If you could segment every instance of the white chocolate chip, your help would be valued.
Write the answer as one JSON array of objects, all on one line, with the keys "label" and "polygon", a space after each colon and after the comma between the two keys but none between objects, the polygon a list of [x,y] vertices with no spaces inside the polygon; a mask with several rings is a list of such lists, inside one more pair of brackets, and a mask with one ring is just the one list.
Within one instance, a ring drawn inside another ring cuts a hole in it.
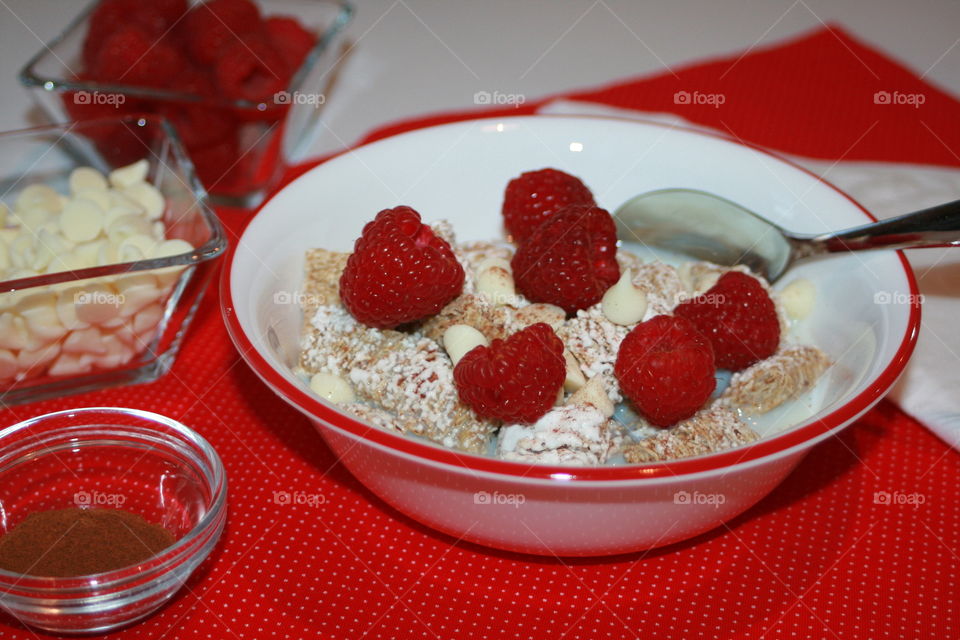
[{"label": "white chocolate chip", "polygon": [[29,349],[23,349],[17,354],[18,366],[22,373],[29,377],[40,373],[44,367],[57,357],[60,351],[60,347],[59,343],[55,342],[33,350]]},{"label": "white chocolate chip", "polygon": [[104,348],[104,353],[94,358],[94,364],[100,368],[109,369],[115,368],[124,364],[129,361],[133,354],[129,346],[119,339],[116,335],[110,334],[102,335],[101,341]]},{"label": "white chocolate chip", "polygon": [[157,240],[148,235],[142,234],[132,234],[122,239],[117,246],[117,250],[120,261],[125,262],[139,260],[147,257],[152,254],[158,244]]},{"label": "white chocolate chip", "polygon": [[52,188],[46,185],[38,184],[34,184],[28,186],[21,191],[15,202],[15,209],[17,212],[24,211],[33,207],[40,207],[52,213],[60,212],[61,206],[60,195]]},{"label": "white chocolate chip", "polygon": [[109,173],[109,178],[110,184],[115,188],[121,190],[138,183],[145,182],[149,168],[149,164],[146,159],[142,159],[130,165],[115,169]]},{"label": "white chocolate chip", "polygon": [[108,240],[98,245],[98,250],[96,258],[96,265],[101,266],[109,265],[118,263],[117,243]]},{"label": "white chocolate chip", "polygon": [[485,336],[478,330],[472,326],[460,324],[456,324],[447,328],[443,335],[443,345],[447,353],[455,366],[463,356],[473,349],[479,346],[488,346],[488,342]]},{"label": "white chocolate chip", "polygon": [[141,215],[135,214],[127,214],[116,217],[112,220],[107,229],[108,238],[114,243],[118,243],[124,239],[132,235],[147,235],[151,233],[151,229],[150,222]]},{"label": "white chocolate chip", "polygon": [[154,338],[154,332],[164,314],[164,307],[159,304],[153,304],[146,307],[134,316],[133,329],[137,333],[140,340],[145,344],[149,343]]},{"label": "white chocolate chip", "polygon": [[510,268],[509,262],[501,258],[492,257],[485,260],[478,266],[478,274],[476,283],[477,291],[485,296],[493,305],[515,305],[517,300],[514,281]]},{"label": "white chocolate chip", "polygon": [[144,182],[139,182],[123,188],[123,194],[129,197],[143,207],[147,217],[151,220],[159,219],[163,214],[165,207],[165,201],[163,196],[159,190],[151,184]]},{"label": "white chocolate chip", "polygon": [[338,376],[332,374],[320,372],[313,375],[310,380],[309,384],[312,391],[318,395],[336,404],[348,404],[356,401],[356,397],[353,389],[349,382]]},{"label": "white chocolate chip", "polygon": [[75,194],[74,199],[81,199],[88,200],[97,204],[101,211],[105,212],[112,208],[111,200],[108,192],[103,190],[89,189],[84,189]]},{"label": "white chocolate chip", "polygon": [[34,236],[28,233],[24,233],[16,237],[10,245],[9,250],[10,261],[12,266],[17,270],[29,269],[36,258],[35,241]]},{"label": "white chocolate chip", "polygon": [[582,388],[587,382],[578,362],[573,354],[569,350],[564,349],[564,358],[566,366],[566,373],[563,387],[566,391],[575,392]]},{"label": "white chocolate chip", "polygon": [[183,254],[192,251],[194,247],[190,243],[180,239],[170,239],[156,244],[149,258],[157,258],[168,257]]},{"label": "white chocolate chip", "polygon": [[77,198],[70,201],[65,207],[60,219],[60,225],[65,237],[72,242],[77,243],[86,242],[94,239],[101,233],[103,222],[103,212],[97,204],[90,200]]},{"label": "white chocolate chip", "polygon": [[158,289],[157,279],[149,273],[136,273],[117,279],[118,297],[121,303],[119,313],[120,317],[128,317],[134,315],[148,305],[158,300],[164,294]]},{"label": "white chocolate chip", "polygon": [[599,377],[594,377],[581,388],[570,396],[566,403],[568,405],[591,405],[597,409],[607,418],[611,417],[614,412],[614,406],[609,397],[604,389],[603,384]]},{"label": "white chocolate chip", "polygon": [[60,321],[63,326],[69,330],[82,329],[89,327],[89,323],[79,319],[76,310],[76,302],[77,296],[83,289],[76,287],[71,287],[59,293],[56,303],[56,310]]},{"label": "white chocolate chip", "polygon": [[97,325],[105,323],[117,317],[119,313],[119,298],[114,290],[99,281],[94,281],[77,289],[74,293],[74,300],[76,317],[79,321]]},{"label": "white chocolate chip", "polygon": [[0,241],[0,271],[4,271],[11,266],[9,249],[4,241]]},{"label": "white chocolate chip", "polygon": [[67,331],[59,319],[56,309],[56,296],[49,292],[40,292],[28,296],[21,300],[18,306],[20,314],[24,321],[29,336],[28,347],[38,348],[62,337]]},{"label": "white chocolate chip", "polygon": [[74,376],[90,372],[93,364],[93,357],[88,354],[63,353],[58,356],[48,370],[49,375],[54,376]]},{"label": "white chocolate chip", "polygon": [[816,291],[814,284],[806,278],[799,278],[786,285],[779,293],[779,297],[785,311],[790,318],[796,320],[801,320],[807,317],[812,311],[815,303]]},{"label": "white chocolate chip", "polygon": [[9,311],[0,313],[0,348],[9,349],[13,351],[17,351],[22,349],[28,344],[28,336],[24,321],[21,317]]},{"label": "white chocolate chip", "polygon": [[9,380],[15,377],[18,372],[17,359],[15,355],[8,349],[0,349],[0,380],[5,381]]},{"label": "white chocolate chip", "polygon": [[633,325],[643,319],[647,309],[647,298],[645,293],[633,285],[632,280],[631,269],[625,269],[618,282],[608,289],[602,298],[601,305],[604,316],[613,323],[623,326]]},{"label": "white chocolate chip", "polygon": [[71,172],[69,179],[69,187],[72,194],[77,195],[80,191],[87,190],[93,190],[106,191],[109,187],[106,179],[102,173],[91,167],[78,167]]},{"label": "white chocolate chip", "polygon": [[63,342],[62,349],[64,353],[90,353],[99,355],[106,352],[106,348],[103,343],[103,336],[100,330],[96,327],[87,327],[89,328],[72,331]]},{"label": "white chocolate chip", "polygon": [[30,232],[36,232],[44,225],[52,220],[55,214],[44,208],[36,206],[31,206],[23,210],[17,212],[14,216],[16,223],[24,230]]}]

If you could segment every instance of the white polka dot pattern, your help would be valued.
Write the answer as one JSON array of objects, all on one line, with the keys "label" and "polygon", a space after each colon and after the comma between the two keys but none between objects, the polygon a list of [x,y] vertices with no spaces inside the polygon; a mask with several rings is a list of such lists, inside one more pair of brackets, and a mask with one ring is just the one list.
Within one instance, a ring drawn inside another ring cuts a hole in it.
[{"label": "white polka dot pattern", "polygon": [[[105,404],[149,409],[184,421],[208,437],[225,462],[230,480],[229,521],[221,544],[169,606],[140,624],[113,637],[203,639],[450,637],[495,638],[562,637],[576,639],[638,637],[709,638],[767,637],[957,637],[960,519],[956,496],[960,457],[891,404],[884,403],[840,436],[817,447],[786,482],[760,504],[728,525],[688,542],[645,553],[598,559],[537,558],[484,549],[434,532],[402,516],[371,495],[339,465],[307,420],[262,385],[230,346],[213,299],[207,299],[172,374],[153,384],[93,393],[5,410],[2,424],[64,408]],[[3,619],[0,638],[31,638],[31,633]]]}]

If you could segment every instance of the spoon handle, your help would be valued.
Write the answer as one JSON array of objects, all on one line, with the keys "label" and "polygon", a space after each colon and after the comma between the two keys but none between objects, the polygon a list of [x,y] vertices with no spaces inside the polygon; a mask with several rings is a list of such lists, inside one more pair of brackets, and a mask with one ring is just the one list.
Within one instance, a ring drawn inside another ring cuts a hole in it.
[{"label": "spoon handle", "polygon": [[796,258],[804,257],[826,253],[869,250],[874,249],[902,249],[936,247],[960,246],[960,201],[954,201],[915,212],[837,232],[812,236],[791,236],[790,241]]}]

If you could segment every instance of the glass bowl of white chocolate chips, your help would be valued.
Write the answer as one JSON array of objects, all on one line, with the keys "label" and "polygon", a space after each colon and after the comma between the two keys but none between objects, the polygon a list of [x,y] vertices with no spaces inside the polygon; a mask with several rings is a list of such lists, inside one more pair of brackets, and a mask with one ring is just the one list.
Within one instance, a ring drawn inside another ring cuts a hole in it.
[{"label": "glass bowl of white chocolate chips", "polygon": [[[703,190],[737,202],[787,228],[813,233],[865,223],[871,216],[836,189],[786,161],[719,137],[651,123],[592,117],[520,116],[457,123],[419,130],[372,143],[328,161],[290,184],[263,206],[227,259],[221,297],[228,329],[250,366],[278,395],[307,415],[348,469],[378,496],[412,518],[458,538],[507,550],[556,556],[622,553],[666,545],[695,536],[737,516],[772,491],[814,445],[842,429],[877,402],[897,378],[913,348],[920,319],[915,280],[902,256],[893,252],[853,255],[800,264],[768,291],[782,320],[780,344],[768,359],[732,375],[719,371],[716,393],[687,420],[660,429],[637,419],[635,400],[617,393],[612,363],[624,335],[693,296],[707,297],[725,268],[652,252],[621,237],[618,254],[621,277],[594,306],[571,313],[523,299],[510,271],[516,249],[504,232],[501,211],[506,184],[522,173],[551,166],[581,179],[608,212],[639,193],[674,187]],[[364,228],[382,209],[411,206],[451,248],[466,273],[462,292],[439,313],[414,326],[386,332],[359,324],[338,298],[339,275]],[[452,373],[464,351],[494,339],[508,339],[533,322],[547,323],[569,353],[567,378],[554,406],[533,424],[492,423],[471,413]],[[629,301],[642,288],[644,309]]]},{"label": "glass bowl of white chocolate chips", "polygon": [[129,117],[57,125],[0,134],[0,397],[6,405],[120,384],[154,380],[170,368],[216,261],[226,247],[225,237],[171,125],[160,119]]}]

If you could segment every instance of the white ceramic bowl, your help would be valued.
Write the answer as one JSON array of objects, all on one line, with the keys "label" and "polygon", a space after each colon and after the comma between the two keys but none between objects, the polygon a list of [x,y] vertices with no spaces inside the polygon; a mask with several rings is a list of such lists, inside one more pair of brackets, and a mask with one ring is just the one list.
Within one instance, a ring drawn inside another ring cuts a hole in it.
[{"label": "white ceramic bowl", "polygon": [[916,285],[906,261],[896,252],[882,252],[837,257],[796,267],[795,273],[813,280],[818,290],[817,308],[802,328],[806,338],[822,348],[837,362],[814,393],[789,416],[781,413],[758,443],[719,453],[664,463],[594,468],[531,466],[465,454],[365,425],[315,396],[290,370],[296,361],[301,320],[296,292],[302,280],[303,251],[316,246],[348,252],[366,222],[382,209],[402,204],[416,208],[427,221],[450,219],[461,241],[502,238],[500,207],[504,185],[522,171],[552,166],[582,177],[602,206],[611,211],[636,193],[670,187],[700,188],[738,202],[792,231],[813,232],[859,225],[872,219],[857,203],[807,172],[766,153],[721,138],[659,125],[614,119],[534,116],[470,121],[424,129],[369,144],[323,163],[282,190],[253,219],[229,259],[223,282],[224,313],[230,333],[249,364],[276,393],[306,414],[352,473],[384,500],[417,520],[456,537],[499,548],[548,555],[598,555],[646,549],[689,538],[741,513],[771,491],[814,445],[845,427],[877,402],[897,378],[913,348],[920,320]]}]

